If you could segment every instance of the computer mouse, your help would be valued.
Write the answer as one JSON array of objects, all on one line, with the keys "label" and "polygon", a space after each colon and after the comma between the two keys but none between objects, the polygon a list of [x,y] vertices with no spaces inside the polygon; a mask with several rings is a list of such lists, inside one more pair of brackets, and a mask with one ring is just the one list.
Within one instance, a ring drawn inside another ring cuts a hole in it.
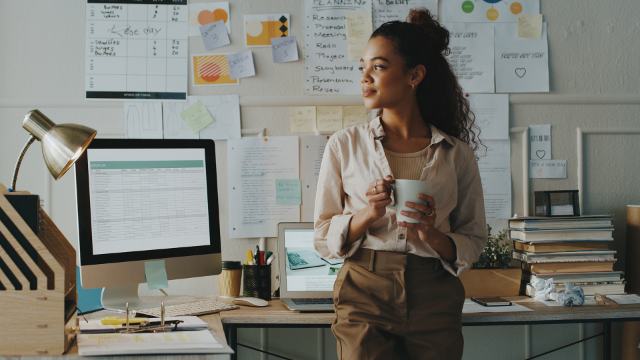
[{"label": "computer mouse", "polygon": [[263,307],[269,305],[268,301],[259,298],[253,297],[238,297],[233,300],[233,303],[237,305],[241,305],[259,307]]}]

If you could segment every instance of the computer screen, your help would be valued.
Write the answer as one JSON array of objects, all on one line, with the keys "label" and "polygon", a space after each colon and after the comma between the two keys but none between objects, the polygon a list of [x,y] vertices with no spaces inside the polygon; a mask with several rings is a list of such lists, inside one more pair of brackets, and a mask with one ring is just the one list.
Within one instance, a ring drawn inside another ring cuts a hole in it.
[{"label": "computer screen", "polygon": [[86,287],[103,287],[130,288],[146,281],[145,272],[145,262],[151,260],[164,260],[168,279],[213,275],[220,272],[220,236],[214,142],[210,140],[153,140],[131,139],[96,139],[76,163],[76,180],[81,273],[82,285]]},{"label": "computer screen", "polygon": [[283,231],[284,247],[285,253],[286,291],[289,295],[293,292],[332,292],[334,283],[337,275],[342,265],[343,259],[334,259],[324,258],[314,249],[314,232],[313,228],[304,229],[294,228],[285,228]]}]

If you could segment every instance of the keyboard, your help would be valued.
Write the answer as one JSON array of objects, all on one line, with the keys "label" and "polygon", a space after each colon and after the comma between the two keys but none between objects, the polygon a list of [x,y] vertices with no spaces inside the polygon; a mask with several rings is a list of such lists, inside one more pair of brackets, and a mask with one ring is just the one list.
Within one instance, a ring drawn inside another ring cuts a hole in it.
[{"label": "keyboard", "polygon": [[[194,316],[206,314],[215,313],[222,311],[235,309],[239,308],[239,306],[214,300],[215,299],[204,299],[185,303],[165,305],[165,317],[184,316]],[[156,317],[160,317],[161,310],[160,307],[136,310],[135,312]]]}]

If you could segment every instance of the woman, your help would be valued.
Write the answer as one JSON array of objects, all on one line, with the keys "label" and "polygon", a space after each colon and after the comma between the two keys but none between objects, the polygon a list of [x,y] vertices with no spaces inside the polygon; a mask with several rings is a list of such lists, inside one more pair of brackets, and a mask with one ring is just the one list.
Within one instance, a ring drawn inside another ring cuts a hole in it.
[{"label": "woman", "polygon": [[[370,109],[380,109],[378,117],[368,123],[345,129],[334,134],[327,143],[320,171],[315,210],[315,246],[322,255],[346,259],[334,285],[334,302],[337,316],[331,328],[337,339],[339,359],[458,359],[462,357],[461,313],[464,300],[464,290],[457,276],[477,259],[486,241],[486,228],[481,181],[474,153],[477,141],[473,131],[474,117],[459,85],[444,56],[448,45],[449,33],[435,21],[426,9],[413,9],[406,22],[388,22],[375,30],[360,61],[362,93],[365,106]],[[412,210],[402,214],[420,221],[416,223],[397,222],[392,205],[392,187],[394,180],[402,178],[426,181],[433,193],[419,195],[426,205],[416,202],[405,203]]]}]

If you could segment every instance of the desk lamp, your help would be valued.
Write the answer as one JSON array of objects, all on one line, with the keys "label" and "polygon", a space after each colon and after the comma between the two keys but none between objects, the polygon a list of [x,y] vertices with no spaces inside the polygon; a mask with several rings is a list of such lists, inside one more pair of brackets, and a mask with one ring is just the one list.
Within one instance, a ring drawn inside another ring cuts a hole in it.
[{"label": "desk lamp", "polygon": [[56,125],[46,116],[38,110],[32,110],[25,115],[22,126],[32,135],[24,146],[16,164],[11,185],[10,192],[15,191],[17,178],[20,166],[26,152],[30,146],[35,140],[39,140],[42,144],[43,158],[52,176],[57,180],[64,175],[84,152],[96,135],[96,130],[82,125],[74,124],[64,124]]}]

